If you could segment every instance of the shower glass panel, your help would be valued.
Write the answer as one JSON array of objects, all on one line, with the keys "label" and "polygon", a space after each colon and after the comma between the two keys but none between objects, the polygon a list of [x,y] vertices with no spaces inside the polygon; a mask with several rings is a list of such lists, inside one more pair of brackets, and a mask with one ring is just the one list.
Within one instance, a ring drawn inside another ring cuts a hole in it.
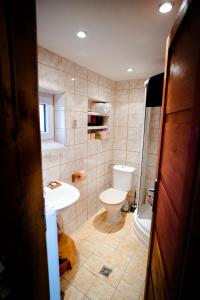
[{"label": "shower glass panel", "polygon": [[143,139],[141,155],[141,163],[139,173],[139,184],[137,196],[137,208],[134,213],[134,226],[136,233],[141,240],[147,245],[150,233],[153,200],[154,194],[152,190],[154,189],[157,172],[158,157],[160,122],[161,110],[162,96],[162,92],[163,74],[159,74],[151,78],[145,82],[145,111],[143,131]]}]

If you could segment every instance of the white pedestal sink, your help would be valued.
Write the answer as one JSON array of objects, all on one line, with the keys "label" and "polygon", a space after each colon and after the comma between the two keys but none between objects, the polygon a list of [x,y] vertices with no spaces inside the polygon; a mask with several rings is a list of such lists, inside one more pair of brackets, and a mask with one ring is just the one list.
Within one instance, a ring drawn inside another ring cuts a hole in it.
[{"label": "white pedestal sink", "polygon": [[80,194],[79,190],[75,187],[69,184],[63,183],[65,182],[60,182],[61,184],[62,185],[58,187],[54,189],[53,189],[46,187],[44,189],[45,206],[50,209],[58,211],[67,207],[73,204],[79,199],[80,195]]}]

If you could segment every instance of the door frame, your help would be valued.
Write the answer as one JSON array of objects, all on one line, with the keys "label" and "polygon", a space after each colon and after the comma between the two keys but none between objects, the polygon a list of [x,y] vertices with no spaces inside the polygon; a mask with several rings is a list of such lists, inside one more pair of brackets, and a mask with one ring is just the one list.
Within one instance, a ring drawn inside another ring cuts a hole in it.
[{"label": "door frame", "polygon": [[49,289],[45,226],[44,205],[42,181],[41,150],[39,119],[38,90],[36,19],[36,5],[35,0],[25,1],[1,0],[0,5],[0,45],[1,49],[0,62],[0,147],[1,181],[0,224],[1,236],[0,259],[4,257],[5,266],[7,271],[9,287],[13,297],[17,299],[37,299],[45,300],[49,299]]}]

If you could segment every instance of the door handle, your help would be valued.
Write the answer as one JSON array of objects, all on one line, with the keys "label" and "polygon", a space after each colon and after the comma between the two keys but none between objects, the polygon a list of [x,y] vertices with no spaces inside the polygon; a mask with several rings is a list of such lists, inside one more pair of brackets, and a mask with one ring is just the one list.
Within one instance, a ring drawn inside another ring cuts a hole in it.
[{"label": "door handle", "polygon": [[155,179],[155,188],[150,190],[154,193],[154,198],[152,210],[154,212],[156,208],[157,204],[158,189],[158,181],[159,180]]}]

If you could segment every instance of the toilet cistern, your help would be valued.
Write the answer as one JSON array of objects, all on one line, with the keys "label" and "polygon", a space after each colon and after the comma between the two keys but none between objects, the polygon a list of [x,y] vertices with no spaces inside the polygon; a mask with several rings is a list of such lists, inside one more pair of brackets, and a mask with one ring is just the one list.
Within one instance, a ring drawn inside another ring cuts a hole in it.
[{"label": "toilet cistern", "polygon": [[131,190],[133,181],[133,177],[135,170],[135,168],[123,165],[114,165],[112,169],[112,173],[113,179],[112,184],[112,188],[108,189],[104,191],[100,194],[99,199],[102,203],[107,212],[107,215],[106,222],[110,224],[113,224],[121,220],[122,215],[121,214],[121,210],[122,206],[126,203],[127,193]]}]

